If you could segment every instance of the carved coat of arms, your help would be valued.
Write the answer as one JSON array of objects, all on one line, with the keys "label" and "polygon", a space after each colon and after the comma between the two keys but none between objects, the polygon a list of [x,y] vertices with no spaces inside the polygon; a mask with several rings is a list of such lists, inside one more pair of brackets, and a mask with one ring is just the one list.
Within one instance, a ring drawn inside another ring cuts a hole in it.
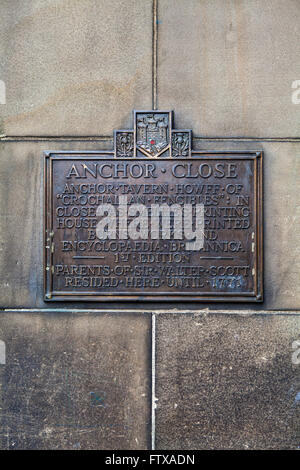
[{"label": "carved coat of arms", "polygon": [[115,157],[142,157],[144,156],[152,158],[165,157],[189,157],[191,153],[192,139],[192,135],[191,130],[181,129],[173,129],[172,124],[172,119],[173,115],[172,111],[148,110],[150,111],[134,111],[134,130],[118,130],[114,132],[115,148]]},{"label": "carved coat of arms", "polygon": [[165,150],[166,150],[170,143],[169,126],[169,113],[137,113],[136,118],[136,142],[137,148],[146,154],[153,157],[158,156]]}]

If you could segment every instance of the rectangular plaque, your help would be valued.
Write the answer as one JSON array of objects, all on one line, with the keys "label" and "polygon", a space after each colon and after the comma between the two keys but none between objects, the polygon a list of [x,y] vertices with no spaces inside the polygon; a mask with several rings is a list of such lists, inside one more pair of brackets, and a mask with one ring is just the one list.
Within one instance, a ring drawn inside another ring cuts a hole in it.
[{"label": "rectangular plaque", "polygon": [[[45,300],[96,301],[128,300],[157,301],[262,301],[263,292],[262,277],[262,152],[219,152],[193,151],[188,143],[186,155],[179,155],[172,145],[174,131],[166,131],[163,125],[168,121],[164,116],[160,122],[166,141],[151,154],[151,143],[156,136],[153,130],[145,145],[140,138],[135,156],[126,155],[135,134],[131,131],[118,131],[121,135],[115,135],[115,142],[123,140],[122,156],[115,151],[45,152]],[[203,237],[201,246],[201,226],[197,227],[201,214],[203,210]],[[188,214],[193,225],[188,227]],[[183,135],[189,131],[177,131]],[[165,154],[163,144],[169,153]]]}]

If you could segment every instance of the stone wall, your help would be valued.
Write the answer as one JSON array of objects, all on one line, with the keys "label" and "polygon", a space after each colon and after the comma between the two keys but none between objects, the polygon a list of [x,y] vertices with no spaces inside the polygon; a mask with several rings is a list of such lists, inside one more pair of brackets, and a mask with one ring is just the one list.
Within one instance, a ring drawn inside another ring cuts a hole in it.
[{"label": "stone wall", "polygon": [[[300,446],[300,366],[292,355],[300,338],[300,254],[299,231],[300,143],[300,105],[294,98],[292,84],[300,78],[300,3],[294,0],[261,2],[257,0],[31,0],[2,0],[0,7],[0,81],[5,84],[6,96],[0,99],[0,262],[0,339],[6,346],[5,364],[0,362],[0,447],[6,449],[145,449],[154,445],[158,449],[294,449]],[[113,149],[112,129],[132,128],[132,109],[152,109],[174,109],[176,128],[193,128],[194,149],[264,150],[264,279],[265,300],[262,304],[130,303],[105,304],[89,303],[43,303],[42,232],[43,196],[42,152],[46,150]],[[156,399],[155,422],[154,415],[154,391]]]}]

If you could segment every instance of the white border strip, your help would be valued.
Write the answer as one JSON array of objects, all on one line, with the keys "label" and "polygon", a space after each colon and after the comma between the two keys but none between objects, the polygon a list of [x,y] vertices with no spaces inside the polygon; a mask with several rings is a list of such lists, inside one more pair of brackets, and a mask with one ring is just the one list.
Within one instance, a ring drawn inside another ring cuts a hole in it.
[{"label": "white border strip", "polygon": [[156,317],[155,313],[152,313],[152,368],[152,387],[151,410],[151,450],[155,450],[155,413],[156,407],[155,386],[155,378],[156,366],[155,362],[156,358]]}]

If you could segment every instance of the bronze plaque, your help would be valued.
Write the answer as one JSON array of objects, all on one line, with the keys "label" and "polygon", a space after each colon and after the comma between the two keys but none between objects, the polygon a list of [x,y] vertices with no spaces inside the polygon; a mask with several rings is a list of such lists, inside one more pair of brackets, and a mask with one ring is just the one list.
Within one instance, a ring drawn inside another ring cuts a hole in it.
[{"label": "bronze plaque", "polygon": [[45,152],[45,300],[99,301],[118,300],[185,301],[262,301],[262,152],[193,151],[191,130],[172,129],[172,111],[134,111],[134,129],[114,131],[114,151]]}]

